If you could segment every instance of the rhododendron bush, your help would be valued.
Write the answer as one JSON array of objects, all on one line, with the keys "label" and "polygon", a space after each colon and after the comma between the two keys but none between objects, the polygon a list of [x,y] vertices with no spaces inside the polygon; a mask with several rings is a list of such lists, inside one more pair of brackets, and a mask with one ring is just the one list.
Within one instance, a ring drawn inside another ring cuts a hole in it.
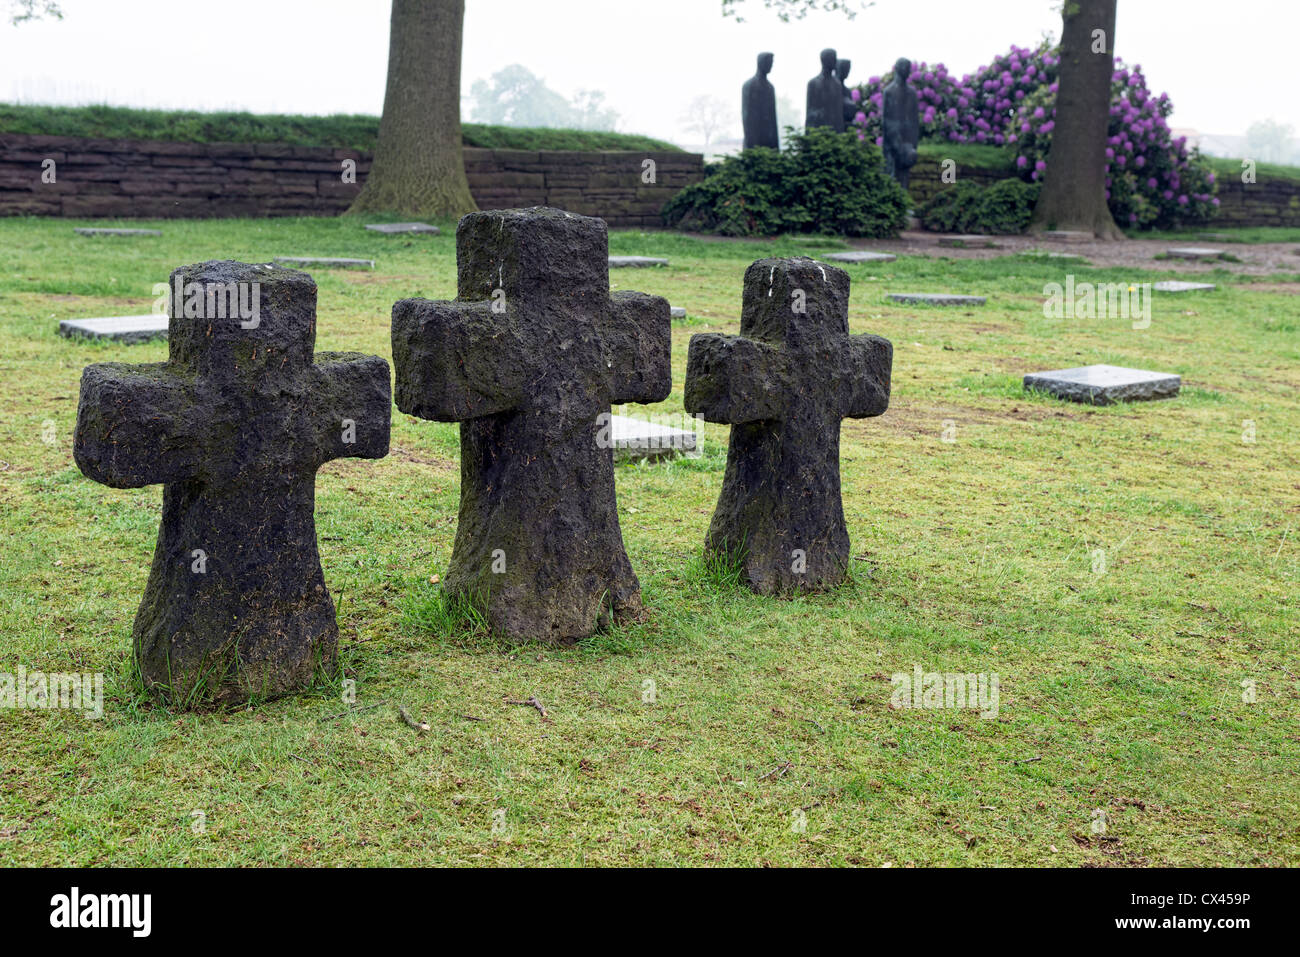
[{"label": "rhododendron bush", "polygon": [[[1035,49],[1016,47],[975,72],[957,79],[943,64],[915,63],[909,84],[917,91],[922,141],[973,143],[1009,148],[1015,151],[1015,166],[1022,179],[1035,183],[1043,176],[1056,118],[1058,51],[1045,44]],[[1195,150],[1188,150],[1184,138],[1173,139],[1167,120],[1173,108],[1167,94],[1151,95],[1140,66],[1127,67],[1117,58],[1113,77],[1107,149],[1107,198],[1112,215],[1120,226],[1146,228],[1188,225],[1207,221],[1218,205],[1214,177]],[[893,75],[871,78],[849,94],[861,107],[854,121],[860,139],[881,143],[881,93]]]}]

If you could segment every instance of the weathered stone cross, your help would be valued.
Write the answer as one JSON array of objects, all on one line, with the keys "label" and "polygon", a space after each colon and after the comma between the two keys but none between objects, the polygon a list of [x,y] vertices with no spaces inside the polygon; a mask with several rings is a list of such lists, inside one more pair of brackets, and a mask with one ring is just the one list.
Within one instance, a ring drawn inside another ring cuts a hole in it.
[{"label": "weathered stone cross", "polygon": [[354,353],[314,354],[316,286],[308,274],[266,265],[216,261],[179,268],[172,275],[168,362],[148,365],[93,364],[83,371],[75,439],[75,461],[88,477],[119,489],[164,484],[162,519],[150,576],[135,619],[134,650],[146,684],[180,704],[230,703],[297,690],[336,668],[337,623],[319,560],[314,519],[315,472],[325,462],[345,455],[378,459],[388,453],[391,400],[388,364],[382,358]]},{"label": "weathered stone cross", "polygon": [[757,260],[746,270],[740,336],[702,334],[691,337],[684,397],[685,409],[715,423],[732,424],[724,484],[705,544],[711,552],[739,559],[746,582],[755,592],[768,593],[829,587],[843,580],[849,560],[849,541],[842,509],[839,463],[840,419],[881,415],[888,407],[892,358],[892,343],[875,335],[848,335],[847,312],[850,282],[844,270],[806,258]]},{"label": "weathered stone cross", "polygon": [[484,610],[493,629],[512,637],[568,642],[587,636],[610,617],[638,613],[641,592],[624,548],[616,510],[612,445],[608,417],[612,403],[661,401],[670,393],[670,310],[665,298],[630,292],[609,293],[607,228],[603,221],[548,208],[478,212],[463,217],[457,230],[458,297],[455,301],[403,300],[393,305],[392,333],[398,409],[421,418],[461,422],[461,496],[457,534],[444,587]]}]

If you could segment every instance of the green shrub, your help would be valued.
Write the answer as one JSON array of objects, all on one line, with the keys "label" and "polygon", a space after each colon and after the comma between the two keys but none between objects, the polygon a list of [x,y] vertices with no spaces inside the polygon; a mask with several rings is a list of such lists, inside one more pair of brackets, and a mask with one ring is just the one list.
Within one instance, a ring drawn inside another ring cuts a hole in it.
[{"label": "green shrub", "polygon": [[937,194],[921,207],[918,213],[924,229],[937,232],[1003,235],[1022,233],[1028,227],[1040,189],[1040,185],[1007,178],[987,188],[968,181]]},{"label": "green shrub", "polygon": [[783,152],[756,146],[709,168],[706,179],[679,192],[662,210],[666,224],[678,228],[731,236],[768,236],[783,233],[828,233],[847,236],[880,237],[896,234],[905,224],[909,202],[907,195],[884,171],[883,156],[877,147],[859,142],[855,134],[839,134],[823,127],[791,134]]}]

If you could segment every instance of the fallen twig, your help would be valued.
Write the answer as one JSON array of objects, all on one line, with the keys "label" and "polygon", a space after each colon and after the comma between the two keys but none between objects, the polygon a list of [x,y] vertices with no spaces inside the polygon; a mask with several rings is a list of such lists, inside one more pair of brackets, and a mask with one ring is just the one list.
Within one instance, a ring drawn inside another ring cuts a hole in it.
[{"label": "fallen twig", "polygon": [[399,706],[399,712],[400,716],[405,723],[413,729],[422,732],[426,732],[430,730],[430,725],[413,717],[404,706]]},{"label": "fallen twig", "polygon": [[791,769],[792,765],[790,761],[785,761],[759,777],[758,780],[761,781],[773,776],[774,775],[781,777]]},{"label": "fallen twig", "polygon": [[526,706],[534,708],[538,711],[543,721],[549,719],[547,710],[536,696],[532,696],[525,700],[510,700],[508,699],[506,703],[513,705]]},{"label": "fallen twig", "polygon": [[1026,759],[1017,759],[1012,761],[1013,765],[1019,765],[1038,762],[1042,760],[1041,755]]}]

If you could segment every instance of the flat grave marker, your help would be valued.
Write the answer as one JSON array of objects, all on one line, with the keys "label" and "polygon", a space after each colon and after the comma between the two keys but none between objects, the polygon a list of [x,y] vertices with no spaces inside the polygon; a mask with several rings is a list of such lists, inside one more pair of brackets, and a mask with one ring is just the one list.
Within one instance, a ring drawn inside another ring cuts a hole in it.
[{"label": "flat grave marker", "polygon": [[1167,280],[1158,282],[1153,285],[1153,290],[1160,292],[1179,293],[1197,291],[1207,291],[1216,289],[1216,284],[1185,281],[1179,280]]},{"label": "flat grave marker", "polygon": [[1100,364],[1088,366],[1027,374],[1023,381],[1025,390],[1046,392],[1058,398],[1092,405],[1106,405],[1122,402],[1176,397],[1180,389],[1181,379],[1179,375]]},{"label": "flat grave marker", "polygon": [[1167,255],[1171,257],[1192,260],[1211,259],[1220,257],[1224,254],[1224,250],[1210,247],[1175,247],[1167,250]]},{"label": "flat grave marker", "polygon": [[687,313],[686,309],[684,307],[670,306],[670,318],[684,318]]},{"label": "flat grave marker", "polygon": [[896,261],[897,257],[893,254],[862,250],[855,250],[851,251],[831,253],[821,258],[831,262],[860,263],[884,263]]},{"label": "flat grave marker", "polygon": [[80,235],[89,236],[162,236],[162,230],[137,228],[110,228],[96,227],[94,228],[75,228],[74,232]]},{"label": "flat grave marker", "polygon": [[986,297],[978,296],[942,293],[890,293],[887,298],[896,302],[910,304],[919,304],[941,306],[964,306],[985,305]]},{"label": "flat grave marker", "polygon": [[300,257],[278,256],[273,259],[275,263],[288,266],[304,268],[314,266],[326,268],[362,269],[375,269],[375,261],[368,259],[342,258],[338,257]]},{"label": "flat grave marker", "polygon": [[1059,242],[1078,243],[1092,242],[1096,238],[1093,233],[1075,230],[1048,230],[1039,234],[1042,238]]},{"label": "flat grave marker", "polygon": [[998,244],[992,237],[984,235],[973,235],[964,235],[942,236],[938,239],[938,245],[943,247],[962,248],[997,248]]},{"label": "flat grave marker", "polygon": [[632,417],[611,414],[609,418],[615,461],[656,460],[694,452],[698,447],[698,437],[696,433]]},{"label": "flat grave marker", "polygon": [[669,266],[669,261],[663,258],[640,256],[608,256],[608,268],[640,268],[664,266]]},{"label": "flat grave marker", "polygon": [[365,229],[385,234],[412,234],[441,235],[438,227],[429,224],[417,222],[408,222],[404,223],[366,224]]},{"label": "flat grave marker", "polygon": [[166,338],[168,331],[168,316],[150,314],[135,316],[103,317],[61,320],[58,329],[60,335],[70,338],[104,339],[127,343],[136,343],[158,338]]}]

